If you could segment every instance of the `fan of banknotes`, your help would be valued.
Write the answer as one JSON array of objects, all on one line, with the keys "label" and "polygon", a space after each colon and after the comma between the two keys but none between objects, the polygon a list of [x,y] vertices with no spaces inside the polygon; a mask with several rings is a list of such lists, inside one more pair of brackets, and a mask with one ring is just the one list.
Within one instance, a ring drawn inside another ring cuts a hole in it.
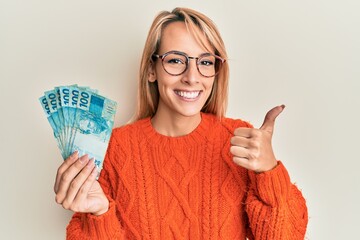
[{"label": "fan of banknotes", "polygon": [[80,87],[75,84],[70,86],[62,86],[56,87],[52,90],[46,91],[43,96],[39,98],[40,103],[53,130],[55,139],[64,159],[68,158],[76,149],[80,155],[88,154],[90,158],[94,158],[96,167],[101,170],[104,158],[114,123],[117,103],[99,94],[98,91],[87,87]]}]

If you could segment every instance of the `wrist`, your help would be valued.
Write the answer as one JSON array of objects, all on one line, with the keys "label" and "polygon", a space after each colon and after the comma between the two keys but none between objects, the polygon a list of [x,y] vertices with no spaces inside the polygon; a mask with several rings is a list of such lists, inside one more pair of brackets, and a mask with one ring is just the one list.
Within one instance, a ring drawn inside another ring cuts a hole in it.
[{"label": "wrist", "polygon": [[105,207],[101,209],[98,211],[91,213],[91,214],[95,216],[99,216],[105,213],[109,210],[109,202],[107,199]]},{"label": "wrist", "polygon": [[278,162],[276,159],[271,163],[273,164],[268,164],[268,166],[260,171],[254,171],[257,173],[261,173],[270,171],[274,169],[278,166]]}]

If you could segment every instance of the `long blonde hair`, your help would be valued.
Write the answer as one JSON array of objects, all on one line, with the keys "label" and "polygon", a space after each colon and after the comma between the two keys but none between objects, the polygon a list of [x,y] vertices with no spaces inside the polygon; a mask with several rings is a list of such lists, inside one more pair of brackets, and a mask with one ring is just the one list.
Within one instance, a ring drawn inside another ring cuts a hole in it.
[{"label": "long blonde hair", "polygon": [[[191,9],[185,8],[175,8],[172,12],[164,11],[160,12],[155,18],[150,28],[145,45],[142,56],[139,75],[138,96],[137,109],[132,121],[139,120],[148,117],[152,117],[156,112],[159,100],[159,95],[157,81],[153,82],[148,81],[149,76],[149,72],[153,63],[152,57],[159,49],[161,42],[161,38],[164,28],[170,23],[178,21],[184,22],[197,41],[203,46],[205,46],[204,37],[205,35],[205,41],[208,41],[216,54],[227,60],[227,56],[224,44],[219,32],[212,20],[203,14]],[[215,77],[213,88],[211,94],[202,109],[201,112],[212,113],[220,118],[225,115],[227,104],[229,71],[227,61],[225,61],[220,71]],[[199,36],[201,32],[203,36]],[[201,31],[200,32],[195,30],[197,29]]]}]

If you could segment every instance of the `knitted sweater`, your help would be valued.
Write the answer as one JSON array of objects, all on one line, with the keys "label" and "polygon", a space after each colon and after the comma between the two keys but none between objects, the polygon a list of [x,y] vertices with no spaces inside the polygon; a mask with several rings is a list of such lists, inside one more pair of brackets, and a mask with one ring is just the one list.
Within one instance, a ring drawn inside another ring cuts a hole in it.
[{"label": "knitted sweater", "polygon": [[110,202],[109,211],[98,217],[87,213],[75,213],[67,228],[67,239],[139,239],[158,240],[187,239],[194,240],[207,239],[212,240],[243,239],[304,239],[307,223],[307,207],[301,193],[290,181],[288,172],[280,161],[273,170],[258,174],[238,166],[232,160],[230,150],[230,139],[236,127],[253,127],[244,121],[225,118],[219,119],[212,115],[202,113],[202,120],[198,127],[188,135],[177,137],[170,137],[159,134],[152,128],[150,117],[113,130],[99,181]]}]

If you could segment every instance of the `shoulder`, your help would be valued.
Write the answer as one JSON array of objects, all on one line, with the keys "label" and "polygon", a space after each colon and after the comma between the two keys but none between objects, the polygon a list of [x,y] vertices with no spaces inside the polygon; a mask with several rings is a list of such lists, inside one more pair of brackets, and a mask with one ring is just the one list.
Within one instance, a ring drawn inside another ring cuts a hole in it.
[{"label": "shoulder", "polygon": [[219,118],[214,115],[210,114],[203,114],[203,116],[207,118],[209,122],[209,125],[212,126],[213,129],[217,129],[221,131],[222,130],[220,129],[230,131],[228,132],[233,133],[235,129],[240,127],[249,128],[253,128],[252,124],[248,122],[241,119],[237,119],[226,117]]},{"label": "shoulder", "polygon": [[141,130],[148,120],[149,119],[143,119],[132,123],[126,124],[122,126],[114,128],[112,132],[110,141],[117,144],[118,145],[119,141],[123,143],[129,141],[138,137],[141,131]]},{"label": "shoulder", "polygon": [[240,127],[251,128],[253,128],[252,124],[248,122],[241,119],[237,119],[225,117],[219,120],[224,127],[228,128],[233,129]]}]

